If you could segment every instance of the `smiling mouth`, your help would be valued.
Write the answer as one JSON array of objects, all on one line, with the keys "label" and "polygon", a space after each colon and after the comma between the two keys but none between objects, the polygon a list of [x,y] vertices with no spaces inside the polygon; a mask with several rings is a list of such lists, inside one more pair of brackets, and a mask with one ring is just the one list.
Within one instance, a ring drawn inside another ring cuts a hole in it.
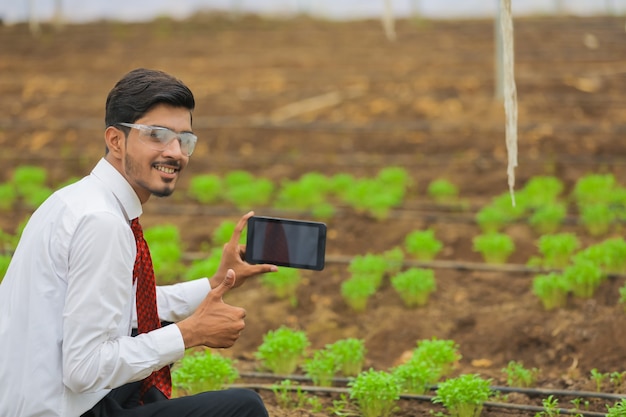
[{"label": "smiling mouth", "polygon": [[167,174],[173,174],[177,172],[178,170],[179,169],[167,166],[160,165],[156,165],[155,168],[157,170]]}]

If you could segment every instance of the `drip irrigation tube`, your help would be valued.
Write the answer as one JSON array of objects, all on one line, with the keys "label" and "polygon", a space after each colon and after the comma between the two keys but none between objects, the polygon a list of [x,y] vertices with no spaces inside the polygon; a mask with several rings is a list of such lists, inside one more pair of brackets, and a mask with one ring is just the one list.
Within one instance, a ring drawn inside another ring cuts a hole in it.
[{"label": "drip irrigation tube", "polygon": [[[610,393],[583,391],[551,389],[498,386],[490,386],[491,390],[496,392],[525,394],[531,397],[546,397],[550,396],[593,399],[601,399],[616,402],[624,400],[626,395]],[[287,380],[310,383],[311,379],[303,375],[280,375],[264,372],[248,372],[239,374],[242,378],[259,379]],[[534,412],[540,412],[546,409],[542,406],[495,402],[484,402],[485,407]],[[308,385],[295,385],[290,389],[316,393],[349,393],[349,389],[344,387],[323,387]],[[601,412],[585,411],[577,409],[570,409],[560,408],[556,410],[561,414],[578,415],[588,417],[604,417],[607,413]],[[233,387],[242,387],[259,390],[274,390],[276,384],[261,384],[247,383],[231,385]],[[434,396],[413,394],[401,394],[400,398],[408,400],[418,400],[431,402]],[[351,379],[343,377],[336,377],[332,379],[332,383],[340,385],[346,385]],[[429,387],[433,391],[437,389],[436,385]]]},{"label": "drip irrigation tube", "polygon": [[[536,413],[545,411],[545,407],[533,405],[493,402],[485,402],[483,405],[488,408],[497,408],[522,411],[532,412]],[[290,389],[313,393],[341,393],[345,394],[349,393],[349,388],[333,387],[323,387],[304,385],[295,385]],[[558,408],[553,410],[555,413],[567,415],[574,415],[588,417],[605,417],[607,413],[601,412],[586,411],[575,409]],[[234,384],[229,386],[235,388],[245,388],[257,390],[264,390],[273,391],[275,387],[273,384]],[[431,402],[435,396],[410,394],[401,394],[399,398],[407,400],[415,400]],[[620,397],[615,400],[620,400],[624,397]]]}]

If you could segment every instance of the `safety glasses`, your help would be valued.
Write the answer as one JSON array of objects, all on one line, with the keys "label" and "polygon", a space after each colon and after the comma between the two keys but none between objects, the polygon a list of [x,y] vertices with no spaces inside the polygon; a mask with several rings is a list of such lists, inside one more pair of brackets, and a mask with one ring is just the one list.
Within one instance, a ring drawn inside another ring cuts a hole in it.
[{"label": "safety glasses", "polygon": [[174,139],[179,139],[181,151],[185,156],[191,156],[194,150],[198,138],[195,134],[188,132],[183,132],[179,133],[164,127],[127,123],[116,123],[119,125],[138,130],[140,132],[139,137],[142,142],[154,150],[163,151],[169,146]]}]

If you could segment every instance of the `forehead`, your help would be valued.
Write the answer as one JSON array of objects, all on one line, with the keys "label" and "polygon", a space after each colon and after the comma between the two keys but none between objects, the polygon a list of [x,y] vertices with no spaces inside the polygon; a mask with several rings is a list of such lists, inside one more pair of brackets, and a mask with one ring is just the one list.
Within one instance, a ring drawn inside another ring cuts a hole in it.
[{"label": "forehead", "polygon": [[191,112],[187,109],[183,107],[176,107],[166,104],[158,104],[153,107],[140,118],[135,121],[135,123],[148,125],[163,126],[175,131],[191,131]]}]

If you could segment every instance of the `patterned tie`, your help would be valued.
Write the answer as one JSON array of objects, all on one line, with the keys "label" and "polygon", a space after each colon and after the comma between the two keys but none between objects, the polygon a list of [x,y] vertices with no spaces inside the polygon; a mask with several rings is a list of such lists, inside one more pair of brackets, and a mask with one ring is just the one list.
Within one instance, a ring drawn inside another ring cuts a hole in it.
[{"label": "patterned tie", "polygon": [[[136,240],[137,252],[133,274],[133,282],[137,281],[136,306],[137,310],[138,334],[145,333],[161,327],[160,321],[158,316],[156,298],[156,282],[151,257],[147,243],[144,238],[142,229],[137,217],[131,221],[131,226]],[[169,366],[165,366],[159,370],[155,371],[143,381],[141,392],[141,398],[150,387],[155,386],[169,399],[171,395],[171,378]]]}]

